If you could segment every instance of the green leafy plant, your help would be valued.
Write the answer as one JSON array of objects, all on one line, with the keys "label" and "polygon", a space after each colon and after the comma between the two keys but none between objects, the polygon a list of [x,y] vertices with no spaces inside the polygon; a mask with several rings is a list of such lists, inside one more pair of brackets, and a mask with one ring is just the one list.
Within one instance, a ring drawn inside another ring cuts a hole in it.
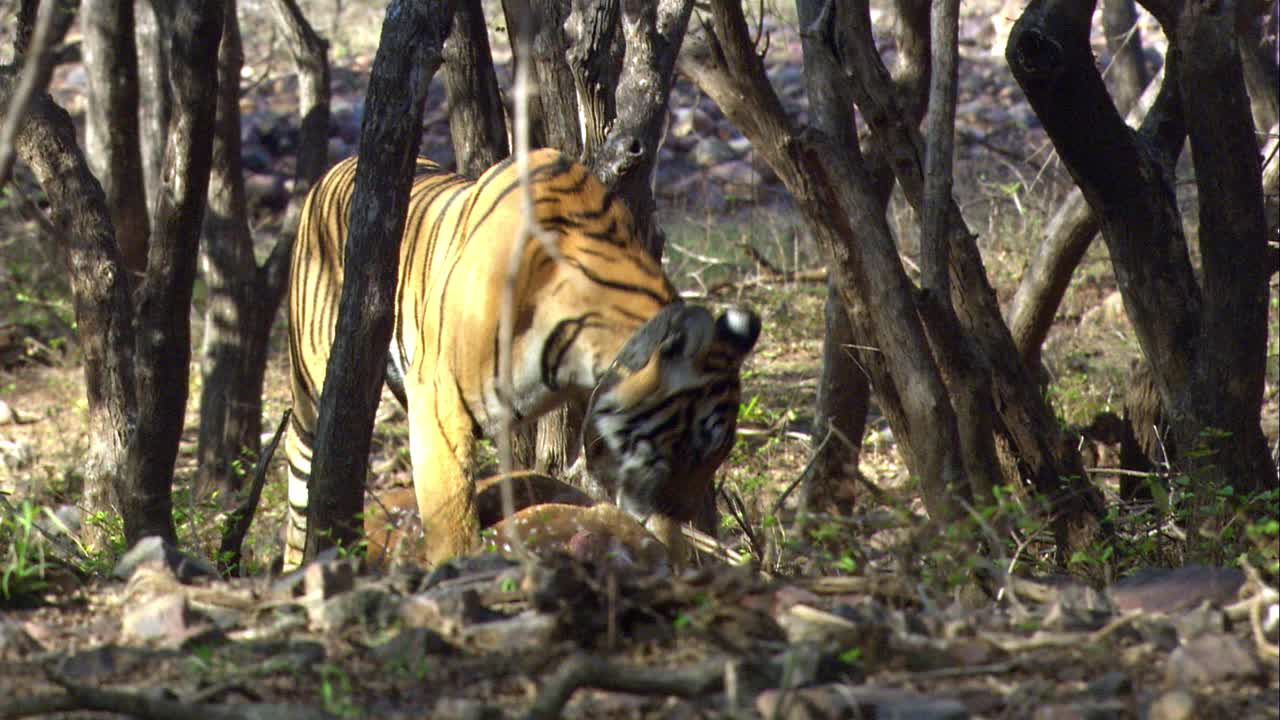
[{"label": "green leafy plant", "polygon": [[37,541],[36,521],[42,510],[28,500],[24,500],[20,505],[0,517],[0,575],[0,599],[7,605],[40,592],[46,587],[45,575],[50,566],[46,561],[43,548]]}]

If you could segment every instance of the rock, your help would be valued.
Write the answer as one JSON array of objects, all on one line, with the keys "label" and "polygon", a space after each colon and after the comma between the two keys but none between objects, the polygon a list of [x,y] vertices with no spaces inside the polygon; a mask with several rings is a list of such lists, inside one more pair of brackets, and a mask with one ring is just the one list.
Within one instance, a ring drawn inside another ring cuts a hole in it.
[{"label": "rock", "polygon": [[307,603],[310,628],[320,632],[330,632],[342,628],[354,626],[376,632],[394,624],[399,615],[402,599],[378,587],[364,586],[335,596],[319,603]]},{"label": "rock", "polygon": [[273,210],[281,210],[286,206],[288,199],[283,180],[280,176],[270,173],[248,171],[244,172],[244,186],[247,200],[250,206],[258,206]]},{"label": "rock", "polygon": [[695,164],[702,167],[708,167],[737,158],[737,154],[726,142],[715,136],[708,136],[700,139],[694,146],[691,152],[691,156]]},{"label": "rock", "polygon": [[312,603],[322,602],[342,593],[348,592],[354,588],[356,573],[356,561],[351,558],[339,556],[335,553],[320,556],[303,568],[305,591],[305,602]]},{"label": "rock", "polygon": [[457,652],[456,648],[450,644],[439,634],[425,627],[412,627],[402,631],[390,640],[380,645],[373,646],[371,650],[373,657],[385,665],[407,668],[411,670],[427,655],[451,655]]},{"label": "rock", "polygon": [[1193,565],[1175,569],[1147,568],[1136,572],[1118,581],[1107,590],[1114,606],[1122,612],[1137,610],[1173,614],[1194,608],[1206,601],[1220,607],[1232,602],[1244,581],[1244,573],[1238,569]]},{"label": "rock", "polygon": [[668,132],[669,136],[681,140],[691,139],[697,136],[712,132],[715,128],[715,122],[707,112],[700,108],[679,107],[671,109],[673,117]]},{"label": "rock", "polygon": [[1221,634],[1204,634],[1185,643],[1170,655],[1165,671],[1166,683],[1173,688],[1199,688],[1205,685],[1225,680],[1254,678],[1260,674],[1261,668],[1257,659],[1247,646],[1238,638]]},{"label": "rock", "polygon": [[121,579],[129,579],[138,567],[149,562],[157,562],[169,568],[177,579],[185,583],[200,577],[215,576],[216,572],[212,565],[203,560],[189,556],[167,543],[157,536],[148,536],[138,541],[119,561],[112,572],[115,577]]},{"label": "rock", "polygon": [[1186,690],[1178,689],[1163,693],[1153,701],[1146,715],[1147,720],[1191,720],[1196,717],[1195,711],[1196,707],[1195,696]]},{"label": "rock", "polygon": [[30,465],[35,455],[34,451],[29,443],[0,438],[0,466],[11,471],[18,471]]},{"label": "rock", "polygon": [[211,629],[207,623],[200,623],[191,611],[186,596],[179,594],[169,594],[156,597],[137,606],[126,609],[122,619],[122,642],[134,644],[150,644],[170,649],[176,649]]},{"label": "rock", "polygon": [[41,649],[40,644],[28,634],[22,624],[0,616],[0,660],[11,662],[22,658]]},{"label": "rock", "polygon": [[1106,595],[1084,585],[1069,585],[1060,589],[1047,610],[1042,623],[1045,629],[1057,631],[1090,631],[1098,629],[1114,616],[1114,610]]},{"label": "rock", "polygon": [[708,175],[724,183],[726,191],[741,194],[748,194],[766,183],[761,173],[748,161],[733,160],[716,165],[708,169]]},{"label": "rock", "polygon": [[551,646],[557,633],[558,623],[552,615],[529,610],[511,618],[464,625],[457,637],[459,644],[473,651],[513,653]]},{"label": "rock", "polygon": [[15,410],[6,402],[0,399],[0,425],[11,424],[16,424],[19,422],[17,414]]}]

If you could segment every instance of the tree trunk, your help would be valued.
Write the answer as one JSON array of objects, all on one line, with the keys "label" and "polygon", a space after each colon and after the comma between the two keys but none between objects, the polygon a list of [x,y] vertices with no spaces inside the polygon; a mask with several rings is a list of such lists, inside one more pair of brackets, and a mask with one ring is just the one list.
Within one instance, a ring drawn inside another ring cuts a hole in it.
[{"label": "tree trunk", "polygon": [[362,533],[360,520],[373,422],[381,390],[392,327],[398,257],[429,82],[443,62],[442,48],[455,12],[452,2],[392,0],[385,17],[380,41],[371,72],[360,145],[367,150],[357,168],[344,266],[345,270],[336,334],[319,403],[315,435],[306,548],[307,559],[329,546],[354,548]]},{"label": "tree trunk", "polygon": [[568,12],[568,4],[559,0],[528,0],[532,37],[532,75],[536,80],[542,113],[541,118],[546,144],[559,149],[571,157],[580,159],[582,147],[579,129],[574,80],[567,61],[569,47],[563,28]]},{"label": "tree trunk", "polygon": [[[1258,156],[1234,33],[1234,4],[1209,8],[1189,5],[1180,16],[1159,17],[1173,41],[1166,62],[1166,80],[1142,134],[1130,133],[1111,102],[1093,65],[1088,42],[1090,4],[1036,0],[1030,4],[1012,31],[1007,53],[1010,66],[1069,171],[1098,215],[1129,316],[1155,377],[1178,448],[1175,459],[1198,480],[1247,491],[1271,486],[1276,476],[1259,427],[1265,343],[1267,258]],[[1162,149],[1176,146],[1190,132],[1200,201],[1203,290],[1196,282],[1172,190],[1170,155]],[[1197,492],[1211,498],[1211,489]]]},{"label": "tree trunk", "polygon": [[[591,128],[608,125],[609,131],[599,148],[583,148],[594,174],[625,201],[635,219],[637,232],[645,241],[650,253],[661,259],[665,239],[655,226],[652,180],[663,131],[676,62],[692,10],[692,0],[666,0],[660,3],[628,2],[621,8],[621,29],[626,48],[625,61],[618,72],[616,88],[590,86],[593,81],[605,82],[611,77],[607,61],[616,55],[614,43],[603,40],[602,33],[584,29],[584,23],[597,12],[608,15],[607,7],[594,11],[585,5],[577,7],[570,23],[578,43],[589,43],[597,52],[608,53],[608,57],[589,57],[589,51],[577,45],[568,52],[577,70],[573,75],[579,86],[577,96],[593,98],[613,92],[617,117],[601,118],[598,113],[609,105],[597,103],[582,116],[590,137],[595,137]],[[539,418],[536,427],[518,433],[512,447],[517,463],[555,475],[566,469],[577,455],[584,405],[571,402]]]},{"label": "tree trunk", "polygon": [[[1028,369],[1033,373],[1039,373],[1042,347],[1074,272],[1099,230],[1099,221],[1078,188],[1073,188],[1047,223],[1043,237],[1022,277],[1010,307],[1009,324],[1018,351]],[[1163,67],[1128,112],[1126,123],[1132,127],[1143,123],[1156,97],[1164,76]],[[1167,153],[1177,154],[1178,148],[1166,148]]]},{"label": "tree trunk", "polygon": [[150,218],[154,221],[170,120],[173,106],[173,94],[169,79],[170,69],[171,44],[174,30],[174,0],[150,0],[139,6],[136,21],[136,34],[138,55],[140,148],[142,163],[144,198],[147,204]]},{"label": "tree trunk", "polygon": [[[740,5],[721,1],[713,3],[714,36],[707,36],[708,47],[682,57],[682,68],[719,106],[752,143],[788,187],[839,277],[846,307],[866,306],[889,373],[901,397],[904,414],[895,430],[911,439],[909,464],[924,486],[926,502],[932,518],[942,521],[958,512],[950,493],[964,484],[955,418],[933,358],[921,350],[928,347],[914,307],[913,292],[900,263],[883,212],[878,212],[872,182],[859,161],[818,134],[797,138],[764,73],[763,64],[751,46]],[[861,313],[850,313],[852,323],[867,320]]]},{"label": "tree trunk", "polygon": [[[1016,451],[1020,471],[1051,505],[1060,560],[1065,560],[1070,548],[1091,540],[1103,511],[1101,497],[1087,481],[1078,453],[1064,447],[1057,424],[1034,379],[1019,360],[1009,329],[1003,322],[993,288],[987,278],[973,234],[968,229],[953,199],[948,210],[951,244],[952,299],[962,328],[990,368],[993,403],[999,414],[997,429]],[[855,98],[875,137],[879,139],[908,201],[919,214],[923,209],[924,145],[919,133],[894,102],[895,91],[872,40],[868,3],[856,2],[847,40],[851,56],[845,67],[854,77]]]},{"label": "tree trunk", "polygon": [[1138,101],[1150,79],[1144,56],[1141,36],[1137,27],[1138,17],[1134,0],[1104,0],[1102,16],[1106,45],[1111,56],[1108,84],[1120,112],[1127,113]]},{"label": "tree trunk", "polygon": [[1273,127],[1280,121],[1280,64],[1276,59],[1277,45],[1280,41],[1277,37],[1277,24],[1280,20],[1280,12],[1272,3],[1270,8],[1264,11],[1260,19],[1247,12],[1240,25],[1239,42],[1244,77],[1250,100],[1255,128],[1260,132]]},{"label": "tree trunk", "polygon": [[620,0],[574,0],[565,28],[570,43],[569,64],[575,84],[583,147],[582,156],[585,162],[590,165],[606,141],[610,125],[616,116],[616,92],[624,54],[624,42],[619,30]]},{"label": "tree trunk", "polygon": [[[85,483],[84,503],[88,513],[118,514],[119,500],[116,491],[122,478],[129,438],[137,418],[136,390],[134,374],[134,328],[128,273],[115,243],[106,197],[80,150],[71,117],[46,94],[40,94],[33,103],[16,139],[17,156],[32,170],[49,200],[51,219],[63,231],[57,235],[65,244],[68,271],[85,379],[90,443],[84,467]],[[0,74],[0,107],[9,109],[13,79]],[[86,545],[103,548],[105,539],[93,524],[86,524]]]},{"label": "tree trunk", "polygon": [[474,178],[510,154],[506,125],[498,84],[491,57],[482,6],[479,0],[460,0],[457,5],[452,31],[444,46],[445,66],[445,83],[448,99],[450,132],[459,173]]},{"label": "tree trunk", "polygon": [[177,5],[170,78],[176,99],[163,171],[166,182],[160,186],[154,232],[148,255],[147,273],[137,295],[140,329],[137,335],[138,422],[129,446],[126,470],[117,489],[129,545],[147,535],[158,535],[169,541],[176,541],[171,514],[171,486],[187,400],[191,351],[189,310],[198,257],[200,230],[206,205],[215,117],[217,52],[222,29],[222,3],[218,0],[184,0]]},{"label": "tree trunk", "polygon": [[263,323],[256,320],[260,316],[274,318],[276,306],[264,307],[258,302],[257,269],[252,233],[249,227],[241,161],[239,97],[243,55],[235,0],[225,0],[223,32],[218,58],[217,112],[202,253],[203,271],[208,293],[202,353],[202,387],[197,455],[202,490],[219,489],[224,503],[234,503],[247,467],[252,467],[260,447],[262,385],[268,334],[252,332]]},{"label": "tree trunk", "polygon": [[132,0],[89,0],[83,4],[84,14],[82,18],[84,63],[88,79],[88,102],[86,110],[85,149],[92,168],[106,192],[119,246],[127,267],[137,273],[145,270],[149,229],[149,221],[145,192],[138,192],[144,186],[139,129],[139,90],[138,55],[134,37],[134,5]]}]

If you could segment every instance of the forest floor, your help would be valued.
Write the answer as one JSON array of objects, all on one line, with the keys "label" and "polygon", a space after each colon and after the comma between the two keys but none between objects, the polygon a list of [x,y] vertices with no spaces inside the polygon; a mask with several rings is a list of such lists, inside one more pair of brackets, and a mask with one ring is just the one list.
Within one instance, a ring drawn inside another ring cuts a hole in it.
[{"label": "forest floor", "polygon": [[[745,369],[739,442],[719,474],[728,495],[740,501],[721,529],[725,546],[757,559],[750,569],[712,562],[676,575],[581,566],[571,562],[522,563],[489,553],[428,573],[411,563],[383,571],[337,556],[283,578],[269,569],[280,551],[286,488],[277,456],[245,552],[246,577],[224,582],[207,574],[220,529],[219,505],[192,487],[200,380],[197,351],[175,489],[175,518],[185,558],[159,552],[126,561],[109,548],[67,567],[43,537],[60,523],[111,522],[76,510],[87,446],[84,388],[63,266],[27,202],[39,194],[9,195],[0,211],[0,353],[0,491],[17,510],[0,525],[3,584],[43,581],[45,586],[0,605],[0,718],[41,711],[51,716],[98,717],[91,709],[148,717],[656,717],[1148,718],[1280,718],[1276,631],[1262,629],[1274,607],[1276,529],[1261,528],[1262,574],[1204,543],[1184,543],[1175,524],[1118,504],[1115,475],[1094,474],[1126,531],[1114,546],[1086,549],[1059,573],[1044,523],[1014,498],[997,515],[1017,536],[995,539],[992,563],[1017,575],[985,594],[973,580],[972,528],[930,527],[885,420],[871,413],[849,515],[798,517],[794,487],[815,447],[812,425],[823,332],[821,258],[778,183],[709,100],[682,81],[672,95],[672,124],[657,176],[669,274],[688,297],[712,306],[749,305],[763,316],[764,333]],[[956,192],[1002,302],[1006,304],[1069,181],[999,55],[991,0],[963,5]],[[1048,396],[1065,427],[1085,426],[1102,410],[1119,410],[1138,345],[1124,314],[1105,249],[1099,241],[1077,271],[1044,350]],[[290,170],[295,104],[280,47],[247,31],[244,151],[264,255]],[[335,39],[332,159],[350,153],[355,142],[380,11],[337,3],[316,24]],[[387,502],[409,483],[405,418],[394,402],[384,402],[375,435],[371,493]],[[807,119],[794,17],[770,21],[769,76],[798,123]],[[267,376],[263,425],[271,429],[289,404],[284,323],[279,321]],[[1272,445],[1277,437],[1277,283],[1273,275],[1263,426]],[[432,90],[423,152],[447,163],[451,155],[439,78]],[[83,74],[72,66],[59,69],[53,92],[74,114],[84,110]],[[915,218],[897,196],[890,215],[905,258],[916,255]],[[1197,229],[1191,170],[1182,168],[1180,186],[1189,236]],[[244,27],[267,23],[261,5],[241,4]],[[200,285],[191,314],[198,348],[205,300]],[[891,57],[888,16],[877,16],[877,28]],[[783,283],[778,270],[806,279]]]}]

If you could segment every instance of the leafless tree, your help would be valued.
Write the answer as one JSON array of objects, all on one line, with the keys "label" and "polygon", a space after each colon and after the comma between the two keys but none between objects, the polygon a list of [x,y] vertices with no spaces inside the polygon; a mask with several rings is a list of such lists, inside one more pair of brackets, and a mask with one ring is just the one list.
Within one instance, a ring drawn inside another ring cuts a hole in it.
[{"label": "leafless tree", "polygon": [[311,28],[294,0],[274,0],[275,21],[294,59],[299,79],[299,111],[302,122],[294,187],[285,222],[267,259],[259,266],[254,253],[254,238],[249,226],[240,149],[240,79],[243,57],[234,0],[228,0],[218,63],[219,78],[216,133],[202,252],[204,277],[208,292],[202,355],[202,385],[197,456],[203,488],[220,488],[227,503],[241,487],[243,473],[236,468],[251,467],[259,452],[262,423],[262,397],[271,330],[285,290],[298,212],[307,190],[325,168],[328,136],[329,75],[325,43]]},{"label": "leafless tree", "polygon": [[[215,58],[222,20],[221,3],[210,0],[189,0],[176,6],[171,81],[176,102],[163,175],[169,180],[158,191],[157,212],[145,275],[131,302],[130,277],[117,246],[107,198],[79,148],[69,116],[46,95],[39,96],[19,131],[16,144],[19,158],[31,168],[50,199],[54,223],[64,230],[71,284],[84,361],[92,441],[86,476],[86,496],[93,511],[114,504],[122,518],[128,543],[152,533],[173,541],[170,491],[185,407],[190,353],[189,306],[211,154]],[[29,27],[19,31],[18,57],[29,43]],[[7,104],[11,80],[6,78],[0,100]]]},{"label": "leafless tree", "polygon": [[[1011,32],[1007,55],[1010,65],[1064,163],[1100,221],[1127,312],[1152,371],[1177,448],[1174,461],[1197,482],[1196,498],[1206,499],[1223,486],[1246,492],[1274,486],[1277,476],[1259,426],[1266,339],[1268,256],[1258,148],[1241,61],[1238,29],[1249,3],[1185,4],[1145,2],[1171,41],[1161,91],[1138,133],[1125,125],[1093,65],[1088,39],[1092,3],[1033,0]],[[1195,273],[1172,189],[1172,166],[1188,136],[1194,161],[1199,199],[1201,271]]]}]

